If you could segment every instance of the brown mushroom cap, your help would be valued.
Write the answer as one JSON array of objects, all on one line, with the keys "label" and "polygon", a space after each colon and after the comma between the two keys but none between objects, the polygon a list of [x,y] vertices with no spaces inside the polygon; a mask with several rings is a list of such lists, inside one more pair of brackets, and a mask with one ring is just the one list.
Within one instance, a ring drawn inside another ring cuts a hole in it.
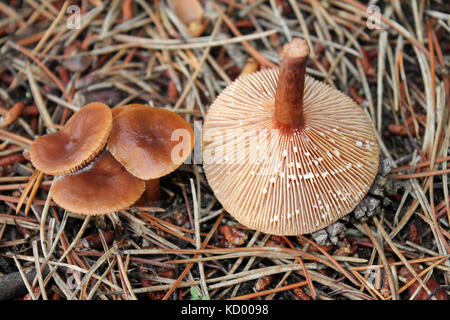
[{"label": "brown mushroom cap", "polygon": [[168,110],[153,108],[143,105],[125,109],[114,117],[112,131],[107,145],[110,152],[128,171],[137,177],[144,180],[155,179],[165,175],[173,171],[181,165],[191,152],[194,146],[194,136],[193,131],[189,124],[180,116]]},{"label": "brown mushroom cap", "polygon": [[122,106],[118,107],[115,107],[111,109],[113,118],[123,111],[124,109],[125,111],[126,106]]},{"label": "brown mushroom cap", "polygon": [[199,0],[172,0],[174,6],[175,12],[179,19],[186,25],[188,25],[193,22],[197,21],[202,18],[203,14],[203,8]]},{"label": "brown mushroom cap", "polygon": [[110,108],[104,104],[95,102],[87,105],[82,108],[71,117],[60,131],[55,133],[47,134],[37,138],[32,144],[30,148],[30,155],[33,166],[37,169],[47,174],[57,175],[66,174],[77,170],[89,162],[99,153],[106,143],[112,127],[112,114]]},{"label": "brown mushroom cap", "polygon": [[93,162],[86,167],[74,173],[56,178],[51,190],[52,197],[57,204],[70,212],[87,215],[94,215],[110,213],[127,208],[139,199],[145,189],[145,181],[138,179],[131,174],[115,160],[109,152],[103,151]]},{"label": "brown mushroom cap", "polygon": [[296,127],[285,126],[275,119],[275,102],[279,69],[268,69],[240,77],[223,91],[209,108],[203,127],[203,161],[206,177],[217,198],[226,210],[245,226],[270,234],[283,235],[295,235],[309,233],[324,228],[353,210],[369,189],[378,171],[379,152],[373,124],[362,108],[351,99],[339,91],[308,76],[304,80],[302,119]]}]

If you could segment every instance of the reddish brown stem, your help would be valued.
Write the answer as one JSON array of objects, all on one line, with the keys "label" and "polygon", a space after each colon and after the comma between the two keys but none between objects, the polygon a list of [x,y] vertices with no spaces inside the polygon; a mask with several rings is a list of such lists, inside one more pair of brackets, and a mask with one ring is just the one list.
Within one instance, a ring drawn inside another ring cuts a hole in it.
[{"label": "reddish brown stem", "polygon": [[303,100],[305,77],[307,60],[309,55],[309,48],[305,40],[297,38],[283,46],[281,63],[275,99],[275,112],[274,116],[277,122],[282,126],[294,128],[303,126]]},{"label": "reddish brown stem", "polygon": [[139,206],[152,205],[156,204],[158,200],[159,200],[161,195],[160,184],[160,179],[158,178],[154,179],[146,180],[145,185],[145,190],[141,197],[136,203],[135,205]]}]

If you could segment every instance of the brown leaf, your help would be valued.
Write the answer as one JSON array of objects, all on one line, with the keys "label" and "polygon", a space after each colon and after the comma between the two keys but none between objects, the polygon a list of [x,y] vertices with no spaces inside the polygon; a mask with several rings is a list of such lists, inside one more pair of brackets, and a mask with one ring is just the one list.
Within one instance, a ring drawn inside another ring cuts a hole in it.
[{"label": "brown leaf", "polygon": [[12,155],[5,156],[1,158],[0,159],[0,167],[5,167],[11,165],[15,163],[22,163],[27,161],[25,157],[22,155],[18,154],[14,154]]},{"label": "brown leaf", "polygon": [[272,283],[275,278],[275,276],[273,275],[269,275],[259,278],[254,287],[256,291],[259,291],[264,290]]},{"label": "brown leaf", "polygon": [[299,287],[297,288],[292,289],[292,291],[296,297],[300,299],[301,300],[311,300],[311,299],[305,292],[302,288]]},{"label": "brown leaf", "polygon": [[[432,293],[436,289],[434,296],[437,300],[448,300],[448,296],[444,290],[438,289],[440,286],[438,282],[436,281],[434,276],[432,275],[426,283],[426,285]],[[406,267],[402,267],[399,271],[399,275],[405,278],[407,282],[415,278]],[[429,294],[421,287],[418,292],[414,299],[415,300],[425,300]],[[408,289],[408,293],[411,298],[420,286],[420,285],[416,280]],[[411,265],[417,274],[423,271],[418,265]],[[426,276],[426,274],[420,277],[423,281]]]},{"label": "brown leaf", "polygon": [[418,244],[420,239],[418,227],[413,223],[412,222],[409,226],[409,230],[408,239],[410,242],[416,243]]},{"label": "brown leaf", "polygon": [[219,232],[224,235],[225,238],[231,245],[238,246],[242,245],[247,240],[248,234],[243,231],[235,227],[231,227],[227,225],[221,225],[219,228]]},{"label": "brown leaf", "polygon": [[168,98],[172,100],[172,101],[176,101],[178,99],[179,93],[176,87],[176,85],[174,81],[172,79],[169,83],[168,88]]},{"label": "brown leaf", "polygon": [[[81,245],[85,248],[98,249],[102,249],[103,245],[102,244],[100,235],[97,233],[88,236],[80,240]],[[107,244],[111,244],[113,241],[115,237],[115,233],[112,231],[108,231],[103,234],[106,242]]]}]

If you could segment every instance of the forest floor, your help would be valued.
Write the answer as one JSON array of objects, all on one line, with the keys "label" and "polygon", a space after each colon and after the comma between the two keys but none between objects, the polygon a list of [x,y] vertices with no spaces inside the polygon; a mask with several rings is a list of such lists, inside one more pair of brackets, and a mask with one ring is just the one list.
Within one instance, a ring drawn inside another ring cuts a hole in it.
[{"label": "forest floor", "polygon": [[[449,102],[450,6],[447,1],[371,1],[339,0],[262,0],[231,0],[201,1],[200,19],[193,24],[184,24],[188,11],[177,10],[177,1],[112,0],[54,1],[27,1],[9,0],[0,2],[0,113],[3,117],[0,134],[0,297],[7,299],[212,299],[334,300],[339,299],[388,300],[395,299],[448,299],[450,279],[450,206],[448,170],[450,134]],[[223,89],[246,69],[254,71],[278,65],[280,47],[295,37],[304,38],[312,49],[306,73],[350,96],[368,112],[376,128],[381,155],[380,171],[369,193],[351,214],[330,227],[314,234],[284,237],[267,235],[244,227],[223,210],[207,183],[201,163],[185,164],[173,173],[161,179],[162,197],[154,207],[135,207],[105,216],[87,217],[67,212],[52,202],[49,193],[54,177],[45,175],[30,193],[23,194],[35,179],[28,151],[32,141],[49,130],[60,128],[74,112],[89,102],[100,101],[112,107],[134,103],[142,103],[178,112],[198,131],[209,106]],[[6,290],[2,280],[11,279]],[[20,113],[11,107],[21,104]]]}]

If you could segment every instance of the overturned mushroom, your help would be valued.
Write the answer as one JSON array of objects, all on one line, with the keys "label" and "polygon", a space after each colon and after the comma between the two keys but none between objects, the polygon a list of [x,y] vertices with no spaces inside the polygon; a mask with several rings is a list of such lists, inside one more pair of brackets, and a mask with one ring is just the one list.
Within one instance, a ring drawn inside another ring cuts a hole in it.
[{"label": "overturned mushroom", "polygon": [[204,168],[208,181],[216,196],[226,210],[245,226],[271,234],[290,235],[309,233],[327,226],[352,211],[369,189],[378,170],[379,152],[373,124],[362,108],[351,99],[339,91],[313,79],[305,74],[309,48],[303,39],[295,39],[283,47],[280,69],[267,69],[240,77],[223,91],[211,106],[205,120],[203,132],[203,152]]},{"label": "overturned mushroom", "polygon": [[56,178],[51,190],[51,194],[54,201],[63,208],[71,212],[87,215],[94,215],[110,213],[127,208],[138,200],[143,193],[145,188],[145,181],[138,179],[131,174],[118,162],[111,155],[108,151],[102,151],[93,162],[81,170],[74,173]]},{"label": "overturned mushroom", "polygon": [[112,128],[112,114],[110,108],[104,104],[95,102],[87,105],[82,108],[71,117],[59,132],[44,135],[36,139],[32,144],[30,148],[30,156],[33,166],[37,169],[47,174],[57,175],[66,174],[77,170],[92,160],[102,149],[105,145]]},{"label": "overturned mushroom", "polygon": [[107,144],[110,152],[128,171],[137,177],[144,180],[155,179],[170,173],[180,166],[190,154],[194,146],[194,136],[193,131],[189,124],[180,116],[170,111],[151,107],[143,105],[135,105],[130,108],[125,108],[114,117],[113,126],[110,137]]}]

